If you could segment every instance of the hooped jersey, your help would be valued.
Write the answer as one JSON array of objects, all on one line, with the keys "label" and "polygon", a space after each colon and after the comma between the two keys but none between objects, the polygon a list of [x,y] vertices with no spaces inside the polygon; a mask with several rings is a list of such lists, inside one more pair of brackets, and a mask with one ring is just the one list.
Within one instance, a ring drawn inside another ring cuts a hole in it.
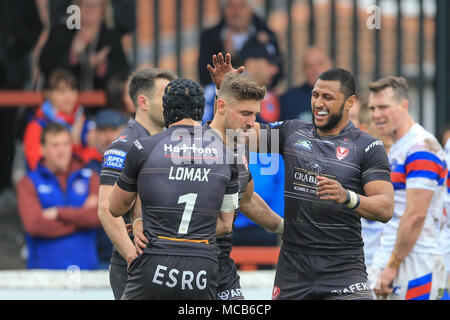
[{"label": "hooped jersey", "polygon": [[[350,122],[341,132],[338,136],[325,138],[319,135],[313,125],[299,120],[289,120],[268,125],[261,125],[260,150],[274,153],[278,152],[283,155],[285,166],[285,209],[283,241],[283,246],[289,250],[302,253],[323,255],[334,254],[363,254],[360,216],[342,204],[338,204],[330,200],[321,200],[317,194],[317,175],[337,180],[346,189],[365,196],[364,185],[375,180],[390,181],[390,171],[387,156],[381,141],[359,130]],[[261,150],[265,145],[268,150]]]},{"label": "hooped jersey", "polygon": [[394,187],[394,217],[385,225],[381,239],[380,250],[387,251],[392,251],[394,247],[401,217],[402,217],[406,208],[407,200],[407,189],[414,188],[434,191],[434,193],[430,203],[424,225],[420,235],[412,251],[418,253],[432,253],[437,254],[440,252],[439,243],[439,235],[440,223],[443,213],[443,204],[446,191],[446,187],[445,183],[448,171],[445,159],[444,151],[434,136],[418,124],[414,124],[406,134],[399,140],[395,142],[391,148],[389,155],[390,166],[392,171],[392,180]]},{"label": "hooped jersey", "polygon": [[216,260],[218,252],[216,244],[216,231],[217,219],[226,196],[235,196],[237,208],[238,178],[237,167],[234,162],[234,152],[226,147],[214,132],[204,127],[196,126],[177,125],[171,127],[163,133],[137,140],[127,155],[124,169],[117,181],[118,187],[130,192],[138,192],[142,203],[142,212],[144,233],[149,241],[149,245],[145,248],[144,253],[205,257]]}]

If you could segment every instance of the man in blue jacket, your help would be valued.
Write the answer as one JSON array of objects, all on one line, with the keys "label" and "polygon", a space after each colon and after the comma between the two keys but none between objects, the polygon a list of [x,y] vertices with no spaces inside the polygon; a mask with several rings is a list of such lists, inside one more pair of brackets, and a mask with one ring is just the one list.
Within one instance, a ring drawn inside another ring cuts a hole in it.
[{"label": "man in blue jacket", "polygon": [[28,252],[27,268],[32,269],[65,269],[73,265],[77,266],[81,269],[96,269],[98,265],[98,257],[96,247],[96,235],[100,222],[97,215],[99,177],[90,169],[85,168],[79,160],[72,158],[72,150],[71,135],[65,126],[55,123],[51,123],[44,128],[41,136],[42,150],[42,158],[36,169],[30,172],[17,184],[17,199],[19,212],[26,234],[26,241]]}]

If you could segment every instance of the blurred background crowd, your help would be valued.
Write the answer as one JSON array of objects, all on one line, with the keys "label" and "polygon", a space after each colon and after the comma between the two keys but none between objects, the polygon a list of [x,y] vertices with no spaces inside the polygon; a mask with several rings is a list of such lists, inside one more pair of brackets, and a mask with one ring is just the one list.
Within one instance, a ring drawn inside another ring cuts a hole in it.
[{"label": "blurred background crowd", "polygon": [[[20,90],[39,93],[37,100],[29,103],[18,93],[10,104],[0,101],[0,126],[2,141],[0,166],[0,269],[16,269],[33,268],[33,243],[51,240],[79,239],[77,250],[84,256],[81,269],[100,269],[108,267],[112,246],[97,217],[98,178],[104,149],[116,138],[134,113],[134,107],[128,95],[127,80],[131,72],[142,67],[157,67],[174,71],[178,75],[199,81],[205,88],[206,107],[203,122],[212,119],[215,90],[206,67],[214,53],[231,52],[234,67],[243,65],[247,74],[268,89],[258,121],[267,122],[297,119],[311,122],[311,90],[318,76],[327,69],[337,66],[350,70],[357,80],[358,104],[352,110],[351,119],[356,126],[382,139],[388,152],[391,143],[388,137],[380,137],[373,125],[366,102],[368,83],[384,75],[401,75],[407,78],[412,92],[411,112],[417,121],[436,135],[443,146],[450,135],[449,64],[448,60],[450,37],[448,18],[450,11],[447,1],[431,0],[406,1],[396,0],[373,1],[327,0],[308,1],[206,0],[0,0],[0,93]],[[254,163],[249,165],[255,182],[255,189],[274,211],[283,216],[284,169],[282,165],[276,175],[265,176],[260,174],[261,163]],[[239,214],[235,224],[234,245],[257,246],[278,246],[280,239]],[[82,103],[81,95],[89,91],[100,92],[102,98]],[[79,22],[79,28],[70,28],[73,21]],[[71,11],[73,4],[80,10]],[[367,10],[375,4],[374,11]]]}]

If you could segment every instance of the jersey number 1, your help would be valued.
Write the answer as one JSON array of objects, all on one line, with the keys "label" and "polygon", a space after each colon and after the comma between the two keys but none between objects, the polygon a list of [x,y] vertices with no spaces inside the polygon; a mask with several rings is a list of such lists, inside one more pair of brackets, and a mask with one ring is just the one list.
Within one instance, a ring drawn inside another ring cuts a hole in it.
[{"label": "jersey number 1", "polygon": [[179,197],[178,202],[178,204],[182,203],[186,203],[184,211],[182,217],[180,225],[178,230],[178,234],[187,234],[188,229],[191,219],[197,196],[198,195],[194,193],[190,193]]}]

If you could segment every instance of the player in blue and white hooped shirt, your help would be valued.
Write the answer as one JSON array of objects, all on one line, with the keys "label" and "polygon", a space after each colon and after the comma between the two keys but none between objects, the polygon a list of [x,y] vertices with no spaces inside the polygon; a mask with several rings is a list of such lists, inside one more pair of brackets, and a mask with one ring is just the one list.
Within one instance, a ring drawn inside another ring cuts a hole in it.
[{"label": "player in blue and white hooped shirt", "polygon": [[391,168],[391,179],[394,186],[394,216],[384,227],[379,249],[375,254],[372,267],[380,270],[374,290],[378,297],[391,299],[420,300],[430,300],[439,299],[446,280],[444,261],[440,248],[439,231],[446,189],[445,181],[448,173],[444,151],[434,136],[414,121],[409,113],[408,88],[405,78],[387,77],[371,84],[368,104],[374,122],[380,134],[392,136],[394,143],[388,156]]}]

